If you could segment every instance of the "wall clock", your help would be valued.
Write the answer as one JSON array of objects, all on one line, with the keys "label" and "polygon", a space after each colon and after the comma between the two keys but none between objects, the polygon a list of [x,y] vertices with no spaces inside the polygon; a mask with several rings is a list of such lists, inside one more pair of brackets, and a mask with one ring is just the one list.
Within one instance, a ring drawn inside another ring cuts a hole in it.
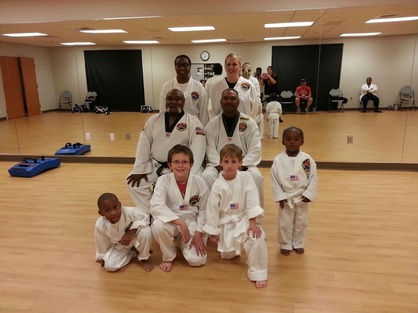
[{"label": "wall clock", "polygon": [[210,57],[210,55],[208,51],[202,51],[200,55],[201,60],[204,61],[208,61]]}]

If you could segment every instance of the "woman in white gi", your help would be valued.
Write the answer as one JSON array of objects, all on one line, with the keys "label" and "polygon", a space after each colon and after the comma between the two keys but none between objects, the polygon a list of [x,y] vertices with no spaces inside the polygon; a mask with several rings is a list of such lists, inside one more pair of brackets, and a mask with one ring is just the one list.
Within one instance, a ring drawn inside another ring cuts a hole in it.
[{"label": "woman in white gi", "polygon": [[282,114],[282,107],[281,103],[277,101],[277,97],[278,98],[276,93],[271,93],[270,96],[270,100],[267,105],[266,108],[266,113],[268,114],[269,130],[269,137],[272,138],[277,139],[279,135],[279,130],[280,118]]},{"label": "woman in white gi", "polygon": [[98,198],[97,204],[99,209],[98,213],[102,216],[96,220],[94,232],[96,251],[96,262],[100,263],[102,267],[109,271],[115,271],[123,267],[136,257],[146,272],[152,271],[153,266],[148,260],[150,256],[150,249],[152,242],[152,236],[150,227],[144,221],[144,217],[138,209],[133,207],[122,207],[121,203],[115,195],[111,193],[104,193]]},{"label": "woman in white gi", "polygon": [[205,156],[206,148],[206,141],[204,128],[196,116],[191,115],[183,111],[185,100],[183,94],[180,90],[174,89],[167,93],[166,98],[166,110],[150,117],[147,121],[140,135],[137,147],[135,163],[133,169],[127,178],[127,184],[128,190],[136,206],[144,212],[149,218],[150,214],[150,201],[155,183],[159,176],[171,172],[167,164],[167,155],[169,150],[177,144],[187,145],[192,151],[195,161],[191,169],[191,173],[199,175],[203,172],[202,164]]},{"label": "woman in white gi", "polygon": [[256,287],[261,288],[267,286],[267,267],[268,255],[265,239],[265,234],[261,226],[261,221],[264,211],[259,204],[257,189],[250,174],[245,172],[239,171],[239,167],[242,166],[242,149],[233,144],[228,144],[220,151],[220,162],[223,169],[213,186],[208,199],[206,225],[202,228],[206,233],[210,234],[211,241],[217,244],[222,259],[231,259],[240,255],[243,247],[248,255],[247,263],[248,265],[248,270],[247,274],[249,279],[256,282]]},{"label": "woman in white gi", "polygon": [[192,78],[190,73],[191,67],[191,59],[186,55],[180,55],[176,57],[174,62],[176,74],[175,78],[166,82],[163,86],[160,95],[160,101],[159,108],[160,112],[164,112],[166,109],[166,102],[165,100],[167,92],[173,89],[181,90],[184,95],[185,99],[184,111],[197,117],[205,127],[209,119],[208,110],[208,97],[205,88],[202,83]]},{"label": "woman in white gi", "polygon": [[162,252],[162,262],[159,267],[166,272],[170,272],[172,268],[172,263],[176,256],[176,247],[173,241],[176,236],[184,258],[192,266],[200,266],[206,263],[206,236],[203,235],[202,228],[206,220],[206,205],[208,194],[208,189],[202,178],[189,173],[193,164],[193,154],[188,147],[181,145],[176,145],[168,152],[168,164],[173,173],[171,173],[160,177],[157,181],[151,203],[151,213],[154,218],[151,228],[155,239],[159,244]]},{"label": "woman in white gi", "polygon": [[246,79],[241,76],[241,63],[242,65],[241,57],[235,53],[229,53],[225,60],[225,67],[226,75],[225,79],[220,81],[212,88],[210,96],[213,111],[216,116],[222,112],[220,104],[222,94],[225,89],[232,88],[238,92],[240,104],[238,110],[243,113],[250,116],[255,120],[259,107],[259,100],[256,89],[252,82]]},{"label": "woman in white gi", "polygon": [[271,170],[271,178],[274,201],[279,203],[279,241],[282,255],[289,255],[293,249],[298,254],[304,254],[304,242],[307,228],[308,218],[308,203],[316,200],[317,194],[317,169],[316,164],[310,155],[301,151],[300,147],[304,142],[303,130],[293,126],[284,130],[282,142],[285,147],[285,151],[275,157]]}]

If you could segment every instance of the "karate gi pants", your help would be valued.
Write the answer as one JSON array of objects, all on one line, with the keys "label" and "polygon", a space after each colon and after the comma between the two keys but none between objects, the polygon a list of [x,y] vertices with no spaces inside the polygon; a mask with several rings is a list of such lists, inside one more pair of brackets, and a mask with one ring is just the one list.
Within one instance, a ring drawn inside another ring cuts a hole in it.
[{"label": "karate gi pants", "polygon": [[[155,239],[159,244],[162,253],[162,257],[163,261],[170,262],[174,260],[176,256],[176,247],[174,242],[174,237],[177,237],[178,244],[186,261],[187,261],[190,266],[200,266],[206,264],[207,255],[197,255],[197,252],[194,246],[189,248],[192,238],[186,243],[183,243],[181,234],[180,234],[178,226],[174,225],[170,223],[165,223],[158,219],[154,219],[152,225],[151,224],[152,233]],[[192,236],[194,235],[196,223],[192,222],[193,223],[187,223],[189,227],[189,231]],[[203,240],[206,244],[207,235],[203,234]]]},{"label": "karate gi pants", "polygon": [[304,241],[307,229],[308,217],[308,202],[301,202],[292,205],[295,207],[291,208],[286,202],[283,209],[279,208],[279,243],[281,249],[290,250],[301,248],[304,248]]},{"label": "karate gi pants", "polygon": [[274,138],[278,138],[279,134],[280,116],[280,115],[276,113],[271,113],[273,114],[269,114],[268,119],[269,119],[268,124],[269,122],[269,136]]}]

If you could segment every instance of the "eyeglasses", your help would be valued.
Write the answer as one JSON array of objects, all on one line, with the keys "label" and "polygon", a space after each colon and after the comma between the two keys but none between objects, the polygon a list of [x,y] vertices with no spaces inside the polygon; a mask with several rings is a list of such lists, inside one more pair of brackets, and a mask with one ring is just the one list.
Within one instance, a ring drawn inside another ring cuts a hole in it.
[{"label": "eyeglasses", "polygon": [[178,165],[186,165],[190,163],[189,161],[176,161],[178,160],[171,162],[173,164],[177,166]]},{"label": "eyeglasses", "polygon": [[178,67],[188,67],[191,65],[188,63],[175,63],[175,66]]}]

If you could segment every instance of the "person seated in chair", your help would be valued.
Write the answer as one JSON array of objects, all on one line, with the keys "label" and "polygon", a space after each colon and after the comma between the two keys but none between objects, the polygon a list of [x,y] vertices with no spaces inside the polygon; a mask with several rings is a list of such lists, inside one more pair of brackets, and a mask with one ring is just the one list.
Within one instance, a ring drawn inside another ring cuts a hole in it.
[{"label": "person seated in chair", "polygon": [[378,89],[376,85],[372,83],[372,78],[367,76],[366,83],[361,86],[361,91],[360,100],[362,103],[362,108],[361,113],[365,113],[367,108],[367,104],[369,100],[373,101],[374,108],[374,112],[379,113],[383,112],[379,110],[379,99],[376,95]]},{"label": "person seated in chair", "polygon": [[307,82],[306,79],[301,79],[301,85],[296,88],[295,97],[295,104],[297,108],[297,113],[299,114],[301,110],[300,107],[301,102],[305,102],[306,103],[306,107],[305,111],[308,112],[309,108],[312,104],[313,103],[313,99],[311,94],[311,90],[309,86],[307,86]]}]

